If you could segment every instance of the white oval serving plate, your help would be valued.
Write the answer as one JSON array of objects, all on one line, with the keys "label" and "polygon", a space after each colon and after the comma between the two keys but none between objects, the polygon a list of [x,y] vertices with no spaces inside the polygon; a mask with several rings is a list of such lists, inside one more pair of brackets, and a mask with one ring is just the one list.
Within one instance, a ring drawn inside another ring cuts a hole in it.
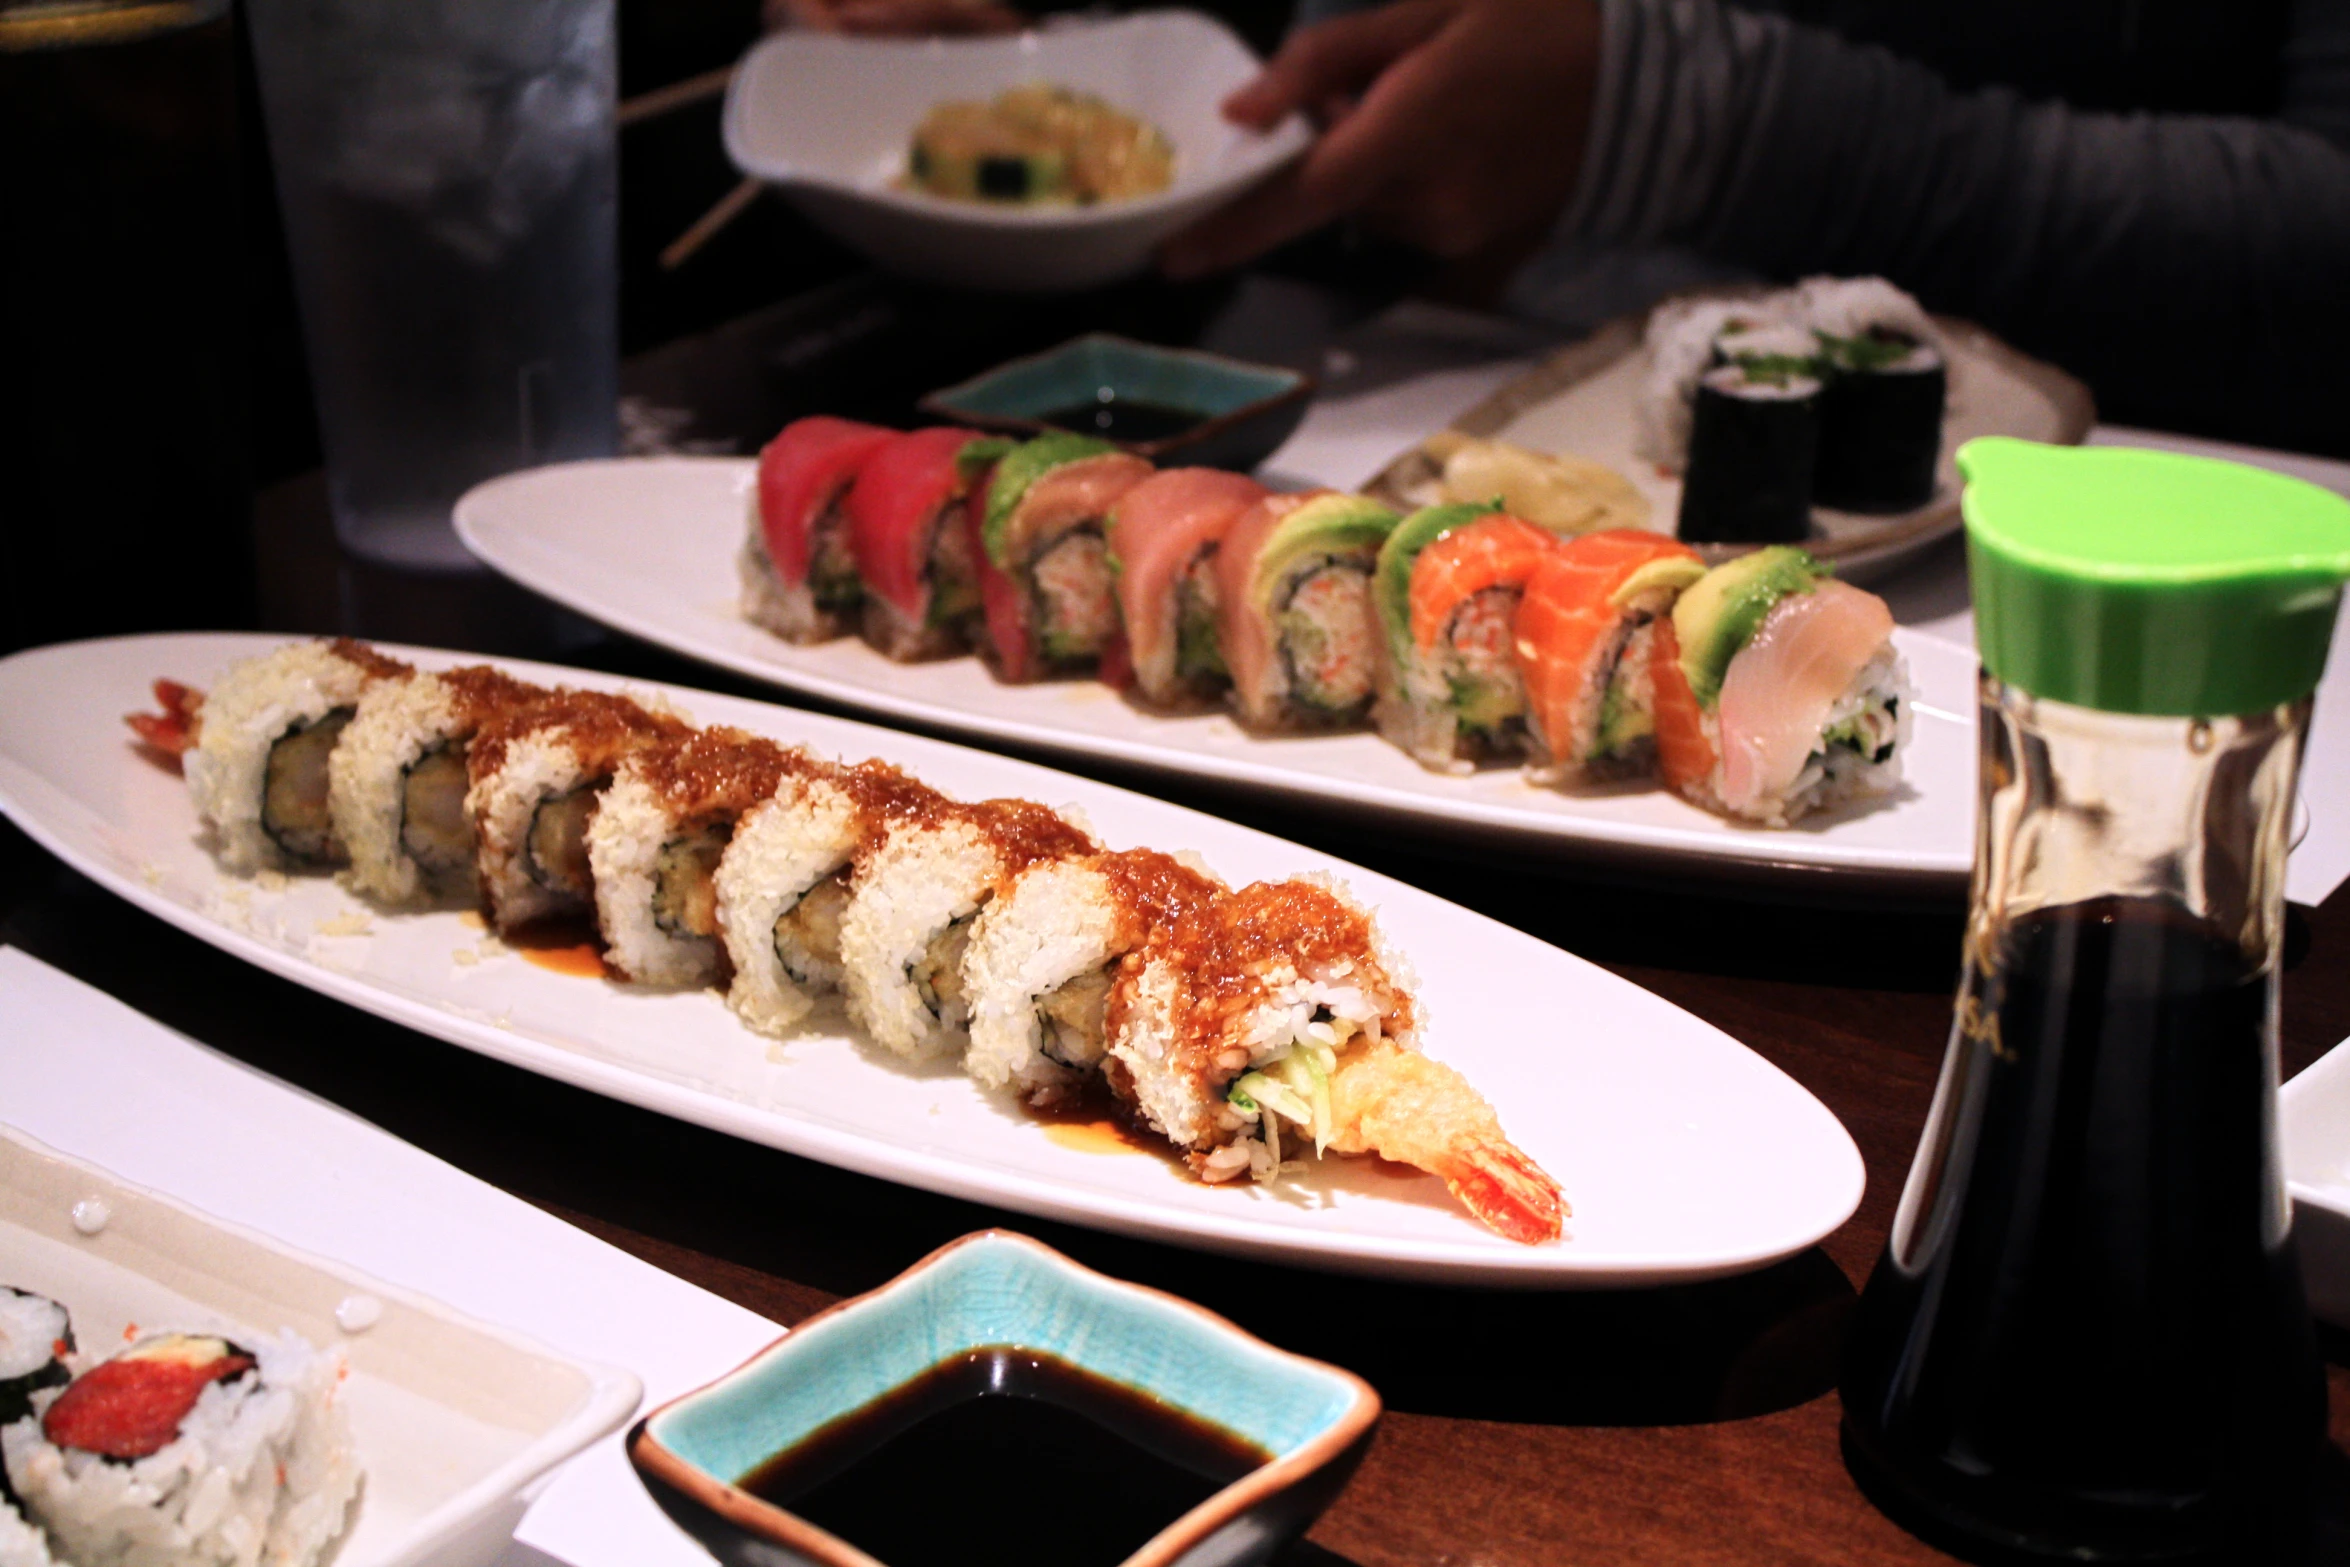
[{"label": "white oval serving plate", "polygon": [[[1018,1211],[1223,1252],[1396,1276],[1548,1287],[1648,1284],[1740,1272],[1800,1251],[1840,1225],[1859,1201],[1864,1169],[1841,1123],[1786,1075],[1713,1027],[1579,958],[1395,881],[1209,816],[1032,765],[867,726],[680,688],[650,687],[701,723],[725,722],[843,757],[883,756],[959,797],[1015,795],[1082,808],[1107,844],[1197,851],[1233,883],[1323,869],[1348,879],[1421,974],[1431,1053],[1458,1066],[1496,1105],[1511,1136],[1558,1178],[1576,1209],[1564,1242],[1527,1248],[1485,1231],[1433,1180],[1342,1159],[1270,1188],[1203,1187],[1157,1156],[1083,1151],[949,1067],[923,1072],[871,1055],[834,1016],[793,1041],[774,1044],[738,1026],[716,993],[654,993],[548,971],[484,938],[469,915],[376,915],[327,878],[231,879],[206,854],[182,780],[135,750],[120,722],[161,675],[202,687],[229,663],[283,639],[182,633],[33,649],[0,662],[0,808],[44,846],[125,898],[235,955],[370,1012],[561,1081],[844,1168]],[[504,667],[533,680],[626,689],[613,678],[513,661]],[[432,668],[466,661],[455,654],[393,649]]]},{"label": "white oval serving plate", "polygon": [[468,548],[514,581],[612,627],[687,656],[789,689],[958,732],[1265,791],[1386,824],[1501,844],[1511,852],[1741,878],[1831,873],[1848,888],[1959,896],[1971,871],[1976,768],[1974,729],[1976,659],[1970,649],[1903,630],[1895,633],[1919,694],[1903,787],[1895,796],[1777,830],[1736,825],[1651,786],[1573,794],[1532,785],[1513,767],[1462,778],[1433,774],[1372,733],[1270,738],[1250,734],[1222,714],[1170,718],[1141,711],[1096,682],[1002,685],[973,657],[914,665],[893,664],[852,637],[806,648],[790,645],[738,616],[736,566],[755,463],[731,457],[588,461],[529,470],[483,483],[458,502],[455,523]]}]

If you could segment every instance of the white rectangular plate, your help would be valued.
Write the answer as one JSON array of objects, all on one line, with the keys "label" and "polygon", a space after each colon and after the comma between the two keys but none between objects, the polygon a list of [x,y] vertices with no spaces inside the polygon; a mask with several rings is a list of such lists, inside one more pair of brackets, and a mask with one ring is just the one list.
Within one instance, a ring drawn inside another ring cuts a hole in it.
[{"label": "white rectangular plate", "polygon": [[2279,1135],[2287,1185],[2293,1204],[2294,1231],[2313,1312],[2340,1327],[2350,1328],[2350,1047],[2346,1040],[2282,1086],[2278,1100]]},{"label": "white rectangular plate", "polygon": [[[1863,1168],[1848,1134],[1808,1092],[1724,1034],[1617,977],[1501,924],[1321,854],[1147,797],[938,741],[681,688],[649,687],[702,723],[724,722],[849,759],[880,755],[958,797],[1020,796],[1080,808],[1110,846],[1196,850],[1234,884],[1322,869],[1348,879],[1421,974],[1431,1053],[1460,1067],[1496,1105],[1510,1134],[1561,1181],[1576,1210],[1565,1242],[1525,1248],[1486,1232],[1430,1178],[1399,1178],[1363,1161],[1338,1161],[1270,1188],[1203,1187],[1150,1155],[1085,1153],[949,1068],[924,1073],[870,1054],[833,1015],[790,1043],[772,1044],[738,1026],[715,993],[653,993],[552,973],[487,941],[463,915],[375,915],[327,878],[233,880],[212,863],[181,781],[134,750],[120,724],[159,674],[202,687],[230,662],[278,644],[267,637],[190,633],[71,644],[0,660],[0,809],[66,861],[149,911],[265,968],[408,1026],[551,1077],[844,1168],[1013,1210],[1220,1251],[1372,1273],[1544,1287],[1640,1284],[1734,1273],[1798,1252],[1841,1224],[1860,1197]],[[531,679],[619,690],[611,677],[515,662],[505,666]],[[393,649],[427,667],[463,662],[459,655]]]},{"label": "white rectangular plate", "polygon": [[[352,1372],[343,1389],[365,1478],[357,1519],[333,1559],[338,1567],[452,1566],[489,1561],[503,1548],[523,1510],[525,1490],[552,1467],[618,1426],[638,1406],[640,1383],[626,1372],[572,1362],[431,1300],[196,1211],[16,1133],[0,1128],[0,1280],[65,1303],[82,1351],[100,1353],[141,1331],[220,1331],[235,1339],[292,1328],[315,1346],[341,1346]],[[347,1334],[337,1325],[337,1307],[354,1297],[372,1297],[382,1316],[365,1330]],[[76,1224],[77,1204],[103,1203],[107,1218],[93,1234]]]},{"label": "white rectangular plate", "polygon": [[669,458],[588,462],[529,470],[482,484],[458,504],[457,529],[473,552],[520,584],[620,630],[718,667],[874,712],[984,737],[1244,786],[1373,820],[1504,844],[1514,853],[1625,861],[1711,874],[1835,871],[1842,881],[1952,894],[1962,891],[1971,866],[1975,782],[1973,653],[1936,639],[1895,632],[1920,697],[1901,790],[1890,799],[1816,817],[1784,831],[1736,825],[1652,787],[1574,794],[1532,785],[1514,768],[1459,778],[1432,774],[1372,733],[1272,738],[1251,735],[1223,714],[1172,718],[1146,713],[1092,681],[1004,686],[973,657],[916,665],[892,664],[854,638],[796,648],[739,618],[735,570],[754,465],[745,459]]}]

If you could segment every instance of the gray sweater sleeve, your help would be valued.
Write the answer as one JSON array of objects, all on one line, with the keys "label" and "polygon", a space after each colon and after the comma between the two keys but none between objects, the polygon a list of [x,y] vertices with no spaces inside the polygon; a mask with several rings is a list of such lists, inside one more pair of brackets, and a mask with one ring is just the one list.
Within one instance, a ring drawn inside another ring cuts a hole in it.
[{"label": "gray sweater sleeve", "polygon": [[1561,228],[1565,237],[1611,244],[1682,244],[1771,275],[1882,273],[1939,310],[1970,317],[2087,378],[2109,417],[2330,452],[2350,447],[2350,0],[2300,0],[2276,119],[2085,112],[1992,88],[1962,93],[1921,65],[1811,27],[1702,0],[1604,0],[1604,55],[1583,177]]}]

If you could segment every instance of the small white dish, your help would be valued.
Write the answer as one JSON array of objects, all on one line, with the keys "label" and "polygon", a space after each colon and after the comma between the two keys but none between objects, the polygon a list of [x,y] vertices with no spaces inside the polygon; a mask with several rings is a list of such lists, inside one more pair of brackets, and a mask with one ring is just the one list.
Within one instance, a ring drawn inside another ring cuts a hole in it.
[{"label": "small white dish", "polygon": [[[1303,151],[1312,135],[1297,115],[1263,135],[1232,124],[1219,112],[1222,99],[1253,76],[1259,63],[1240,39],[1214,18],[1192,11],[1155,9],[1107,21],[1078,21],[1000,38],[901,40],[789,31],[766,38],[745,57],[727,94],[722,128],[728,154],[744,173],[774,183],[821,229],[892,272],[948,286],[1023,292],[1071,290],[1108,283],[1143,269],[1158,243],[1268,176]],[[1156,126],[1171,140],[1177,160],[1173,185],[1156,195],[1083,207],[996,205],[943,199],[899,187],[914,129],[933,105],[948,99],[987,99],[1010,87],[1037,80],[1088,92]]]}]

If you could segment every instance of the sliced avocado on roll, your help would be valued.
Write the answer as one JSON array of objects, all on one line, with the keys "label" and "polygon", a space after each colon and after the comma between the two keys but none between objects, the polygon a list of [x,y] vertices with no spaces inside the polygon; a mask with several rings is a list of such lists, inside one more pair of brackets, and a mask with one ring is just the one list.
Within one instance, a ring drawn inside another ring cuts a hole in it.
[{"label": "sliced avocado on roll", "polygon": [[1022,541],[1014,536],[1013,526],[1020,503],[1034,484],[1052,470],[1083,459],[1118,452],[1116,445],[1096,437],[1051,431],[1011,448],[997,460],[988,484],[981,536],[990,561],[1001,570],[1014,570]]},{"label": "sliced avocado on roll", "polygon": [[1379,550],[1374,576],[1375,595],[1383,632],[1389,647],[1399,663],[1411,656],[1410,593],[1412,574],[1421,553],[1453,531],[1501,511],[1499,501],[1428,506],[1411,513],[1394,527]]},{"label": "sliced avocado on roll", "polygon": [[1315,497],[1287,515],[1262,547],[1249,580],[1251,605],[1271,623],[1275,645],[1288,673],[1290,697],[1302,705],[1334,716],[1353,713],[1369,703],[1378,667],[1377,612],[1371,601],[1371,577],[1380,549],[1400,520],[1392,510],[1365,497],[1333,493]]},{"label": "sliced avocado on roll", "polygon": [[1684,591],[1673,610],[1674,631],[1681,651],[1681,666],[1694,696],[1703,708],[1715,707],[1728,664],[1755,634],[1771,609],[1787,596],[1808,591],[1829,570],[1798,547],[1782,545],[1760,549],[1712,569]]}]

